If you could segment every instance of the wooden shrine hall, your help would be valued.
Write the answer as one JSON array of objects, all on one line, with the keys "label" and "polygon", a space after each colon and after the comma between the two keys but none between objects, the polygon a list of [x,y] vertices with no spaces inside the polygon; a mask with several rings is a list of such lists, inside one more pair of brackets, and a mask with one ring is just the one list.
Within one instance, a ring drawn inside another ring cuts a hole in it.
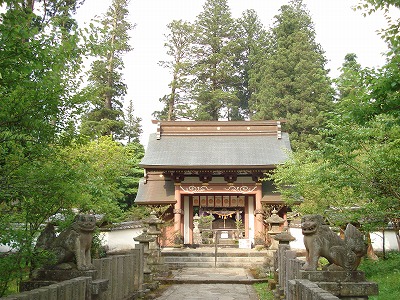
[{"label": "wooden shrine hall", "polygon": [[288,158],[288,153],[291,149],[288,134],[281,131],[281,121],[162,121],[157,123],[157,132],[150,135],[147,149],[140,165],[144,170],[144,178],[141,179],[135,203],[142,205],[171,205],[165,216],[170,225],[166,230],[162,242],[163,246],[173,245],[175,236],[182,236],[184,244],[193,244],[193,216],[202,216],[213,215],[214,219],[212,229],[229,232],[239,220],[243,227],[243,237],[254,243],[256,237],[265,236],[264,218],[268,216],[273,208],[280,209],[279,214],[285,219],[286,213],[281,196],[276,192],[272,182],[264,180],[265,175]]}]

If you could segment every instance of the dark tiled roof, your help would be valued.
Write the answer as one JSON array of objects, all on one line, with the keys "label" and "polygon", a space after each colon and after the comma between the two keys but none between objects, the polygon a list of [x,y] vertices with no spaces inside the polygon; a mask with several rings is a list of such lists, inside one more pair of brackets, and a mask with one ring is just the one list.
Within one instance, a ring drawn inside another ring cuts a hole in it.
[{"label": "dark tiled roof", "polygon": [[282,132],[282,138],[278,139],[276,135],[266,136],[253,135],[245,136],[181,136],[163,136],[158,140],[156,134],[151,134],[146,152],[140,166],[145,168],[158,167],[170,167],[183,168],[190,167],[195,168],[206,167],[210,168],[227,167],[231,168],[250,167],[259,167],[272,166],[283,163],[288,157],[287,152],[291,150],[288,134]]},{"label": "dark tiled roof", "polygon": [[111,225],[103,227],[101,227],[101,231],[113,231],[129,229],[134,229],[141,228],[143,227],[143,223],[140,219],[140,221],[130,221],[118,223],[115,223]]},{"label": "dark tiled roof", "polygon": [[262,182],[262,197],[261,201],[262,203],[271,204],[284,204],[284,202],[282,199],[281,193],[277,191],[277,190],[275,186],[271,181],[267,180]]},{"label": "dark tiled roof", "polygon": [[136,204],[172,204],[176,203],[175,196],[175,190],[174,183],[169,180],[165,180],[165,178],[158,180],[149,180],[145,181],[143,177],[139,182],[139,186],[137,195],[135,201]]}]

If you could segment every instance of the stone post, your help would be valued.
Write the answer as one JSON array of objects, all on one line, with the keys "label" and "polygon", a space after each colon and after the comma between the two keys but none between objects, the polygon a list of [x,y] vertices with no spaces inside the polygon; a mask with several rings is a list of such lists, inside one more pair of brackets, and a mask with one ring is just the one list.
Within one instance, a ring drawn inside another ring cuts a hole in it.
[{"label": "stone post", "polygon": [[143,247],[144,264],[143,269],[144,277],[145,289],[148,288],[152,289],[154,284],[153,283],[153,277],[150,269],[148,265],[149,248],[149,244],[150,242],[154,242],[155,238],[147,233],[147,228],[144,228],[142,234],[134,238],[134,240],[139,242]]},{"label": "stone post", "polygon": [[159,242],[159,239],[161,235],[161,231],[159,226],[165,222],[158,218],[155,211],[152,211],[149,218],[145,219],[142,223],[148,224],[149,228],[147,234],[154,237],[154,241],[149,243],[149,250],[148,263],[149,267],[153,273],[157,273],[158,274],[168,272],[168,266],[164,262],[163,258],[161,255],[161,250]]},{"label": "stone post", "polygon": [[164,223],[164,221],[158,218],[155,211],[150,212],[150,216],[143,221],[144,224],[148,224],[148,230],[147,234],[154,237],[155,239],[154,241],[149,243],[149,249],[160,251],[159,238],[161,236],[161,232],[159,226],[159,225]]}]

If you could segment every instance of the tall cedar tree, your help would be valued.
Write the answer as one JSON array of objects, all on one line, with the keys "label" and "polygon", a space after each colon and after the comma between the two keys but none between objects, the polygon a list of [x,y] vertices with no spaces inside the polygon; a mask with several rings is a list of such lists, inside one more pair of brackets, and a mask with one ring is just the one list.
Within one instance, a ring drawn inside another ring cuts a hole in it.
[{"label": "tall cedar tree", "polygon": [[281,6],[279,15],[275,16],[275,21],[272,31],[273,42],[271,55],[265,60],[261,75],[262,80],[259,85],[257,93],[253,94],[251,101],[251,109],[253,113],[253,119],[287,119],[285,129],[290,133],[293,149],[314,147],[321,140],[316,130],[323,125],[327,118],[326,113],[332,107],[333,91],[327,70],[325,68],[326,60],[320,45],[316,43],[314,26],[310,16],[301,0],[291,0],[289,5]]},{"label": "tall cedar tree", "polygon": [[234,67],[234,47],[236,43],[235,38],[236,25],[231,16],[231,12],[226,0],[207,0],[203,7],[203,11],[199,14],[195,23],[195,39],[193,47],[193,69],[192,73],[193,77],[193,99],[195,99],[196,107],[195,114],[193,118],[197,120],[217,120],[221,118],[225,118],[229,120],[236,119],[237,115],[236,111],[239,104],[239,99],[236,94],[234,87],[235,80],[238,75]]},{"label": "tall cedar tree", "polygon": [[129,0],[113,0],[112,4],[100,22],[100,27],[95,27],[91,37],[96,41],[91,46],[92,53],[97,58],[92,64],[89,73],[89,86],[87,92],[89,98],[90,110],[82,119],[81,133],[88,136],[93,139],[106,135],[111,135],[116,139],[120,139],[124,138],[124,129],[125,123],[123,117],[123,103],[124,97],[127,93],[127,87],[123,80],[122,70],[124,69],[123,54],[132,50],[129,44],[129,32],[133,27],[127,20]]},{"label": "tall cedar tree", "polygon": [[261,73],[259,71],[263,61],[268,53],[270,40],[267,33],[256,12],[251,9],[243,12],[241,17],[237,21],[237,36],[236,41],[237,43],[235,51],[237,58],[234,62],[234,66],[239,74],[235,89],[240,102],[238,112],[242,118],[247,119],[251,116],[251,112],[249,109],[249,101],[256,90],[255,87],[260,80],[256,77]]},{"label": "tall cedar tree", "polygon": [[167,25],[169,32],[165,35],[166,41],[164,45],[167,49],[167,54],[171,57],[171,61],[160,61],[160,65],[170,70],[172,76],[172,80],[169,85],[170,93],[159,100],[165,104],[163,110],[154,112],[153,114],[157,119],[170,121],[173,120],[186,119],[190,117],[189,84],[188,74],[190,65],[190,49],[192,45],[193,33],[193,27],[190,23],[179,20],[175,20]]}]

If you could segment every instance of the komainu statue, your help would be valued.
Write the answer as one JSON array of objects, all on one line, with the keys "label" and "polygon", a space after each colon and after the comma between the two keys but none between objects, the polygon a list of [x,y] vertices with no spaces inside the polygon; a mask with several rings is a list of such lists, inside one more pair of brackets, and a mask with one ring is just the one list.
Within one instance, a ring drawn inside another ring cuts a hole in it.
[{"label": "komainu statue", "polygon": [[302,218],[301,224],[305,247],[307,252],[306,263],[303,267],[304,270],[316,270],[319,258],[324,257],[332,264],[339,266],[348,271],[356,270],[362,258],[367,252],[367,247],[364,241],[363,236],[357,228],[350,224],[346,227],[344,240],[342,239],[330,229],[328,225],[326,225],[322,216],[320,215],[307,215]]},{"label": "komainu statue", "polygon": [[56,261],[55,264],[59,266],[65,263],[72,263],[76,259],[76,266],[78,270],[88,270],[94,268],[91,261],[91,246],[93,237],[93,233],[96,226],[96,220],[94,215],[79,214],[75,219],[71,226],[64,230],[56,237],[54,226],[49,223],[38,238],[36,248],[39,249],[45,249],[55,254]]}]

